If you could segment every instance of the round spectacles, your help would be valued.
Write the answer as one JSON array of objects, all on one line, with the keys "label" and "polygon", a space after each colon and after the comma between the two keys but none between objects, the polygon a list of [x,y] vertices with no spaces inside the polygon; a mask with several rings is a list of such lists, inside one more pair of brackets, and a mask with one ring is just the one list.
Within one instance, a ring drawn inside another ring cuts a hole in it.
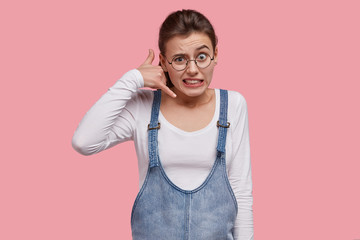
[{"label": "round spectacles", "polygon": [[212,60],[214,60],[214,57],[211,58],[207,53],[200,53],[196,58],[191,60],[186,58],[183,56],[174,56],[171,62],[168,61],[166,57],[165,57],[167,61],[175,70],[180,71],[184,70],[187,66],[190,61],[194,61],[197,66],[198,67],[202,69],[206,68],[210,65]]}]

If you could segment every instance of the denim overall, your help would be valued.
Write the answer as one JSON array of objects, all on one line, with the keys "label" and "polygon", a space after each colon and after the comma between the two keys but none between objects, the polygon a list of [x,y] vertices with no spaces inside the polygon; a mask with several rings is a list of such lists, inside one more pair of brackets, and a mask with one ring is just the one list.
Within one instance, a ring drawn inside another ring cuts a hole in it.
[{"label": "denim overall", "polygon": [[146,178],[135,200],[132,211],[131,218],[132,236],[134,240],[233,240],[233,228],[237,213],[237,204],[236,199],[229,182],[226,170],[225,151],[227,128],[231,125],[227,121],[227,112],[228,96],[226,90],[220,90],[220,114],[218,123],[219,131],[218,135],[217,156],[213,166],[209,174],[206,179],[200,186],[193,190],[184,190],[176,186],[167,176],[161,164],[159,156],[157,138],[160,127],[158,120],[161,98],[161,91],[154,91],[154,98],[152,108],[151,119],[148,129],[149,166]]}]

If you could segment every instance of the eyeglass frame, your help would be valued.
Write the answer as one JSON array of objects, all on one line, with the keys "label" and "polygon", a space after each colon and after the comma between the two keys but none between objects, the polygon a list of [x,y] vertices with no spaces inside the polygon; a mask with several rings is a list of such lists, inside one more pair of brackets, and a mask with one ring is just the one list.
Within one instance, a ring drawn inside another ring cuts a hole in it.
[{"label": "eyeglass frame", "polygon": [[187,59],[184,55],[184,57],[186,60],[187,61],[184,69],[181,70],[175,69],[173,65],[172,64],[175,58],[179,56],[175,56],[173,57],[171,62],[169,62],[166,56],[164,56],[167,62],[171,65],[173,69],[177,71],[181,71],[185,70],[188,66],[188,64],[190,61],[194,61],[197,67],[201,69],[204,69],[210,66],[212,61],[213,61],[215,57],[215,53],[213,57],[212,57],[208,54],[206,53],[202,53],[208,55],[210,57],[210,61],[208,66],[204,67],[203,68],[198,66],[197,61],[196,59]]}]

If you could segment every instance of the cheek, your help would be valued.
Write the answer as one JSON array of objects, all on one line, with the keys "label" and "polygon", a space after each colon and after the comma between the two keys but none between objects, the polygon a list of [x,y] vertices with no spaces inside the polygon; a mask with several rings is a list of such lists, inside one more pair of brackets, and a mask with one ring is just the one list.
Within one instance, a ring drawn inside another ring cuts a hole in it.
[{"label": "cheek", "polygon": [[168,71],[169,75],[170,78],[173,83],[177,82],[180,78],[179,75],[179,73],[172,71]]},{"label": "cheek", "polygon": [[208,73],[207,71],[206,74],[207,80],[210,81],[212,80],[213,72],[214,69],[212,68],[213,69],[209,69]]}]

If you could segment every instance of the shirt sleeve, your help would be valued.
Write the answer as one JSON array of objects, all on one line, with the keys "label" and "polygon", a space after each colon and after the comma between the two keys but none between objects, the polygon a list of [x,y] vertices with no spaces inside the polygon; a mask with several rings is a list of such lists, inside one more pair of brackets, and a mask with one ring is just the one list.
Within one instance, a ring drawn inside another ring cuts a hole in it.
[{"label": "shirt sleeve", "polygon": [[232,130],[233,138],[233,154],[232,156],[233,160],[229,170],[229,180],[231,183],[238,205],[238,212],[235,224],[234,237],[237,240],[254,240],[253,219],[253,211],[252,207],[253,203],[252,188],[252,176],[251,172],[250,149],[249,129],[247,105],[245,98],[240,93],[236,93],[237,100],[239,100],[239,104],[236,104],[236,113]]},{"label": "shirt sleeve", "polygon": [[72,145],[75,150],[81,154],[86,155],[91,155],[112,147],[119,143],[133,139],[135,127],[134,111],[126,107],[128,102],[130,101],[138,89],[144,86],[144,82],[141,73],[137,69],[133,69],[124,74],[106,93],[102,95],[100,99],[92,106],[82,119],[74,133],[72,140]]}]

